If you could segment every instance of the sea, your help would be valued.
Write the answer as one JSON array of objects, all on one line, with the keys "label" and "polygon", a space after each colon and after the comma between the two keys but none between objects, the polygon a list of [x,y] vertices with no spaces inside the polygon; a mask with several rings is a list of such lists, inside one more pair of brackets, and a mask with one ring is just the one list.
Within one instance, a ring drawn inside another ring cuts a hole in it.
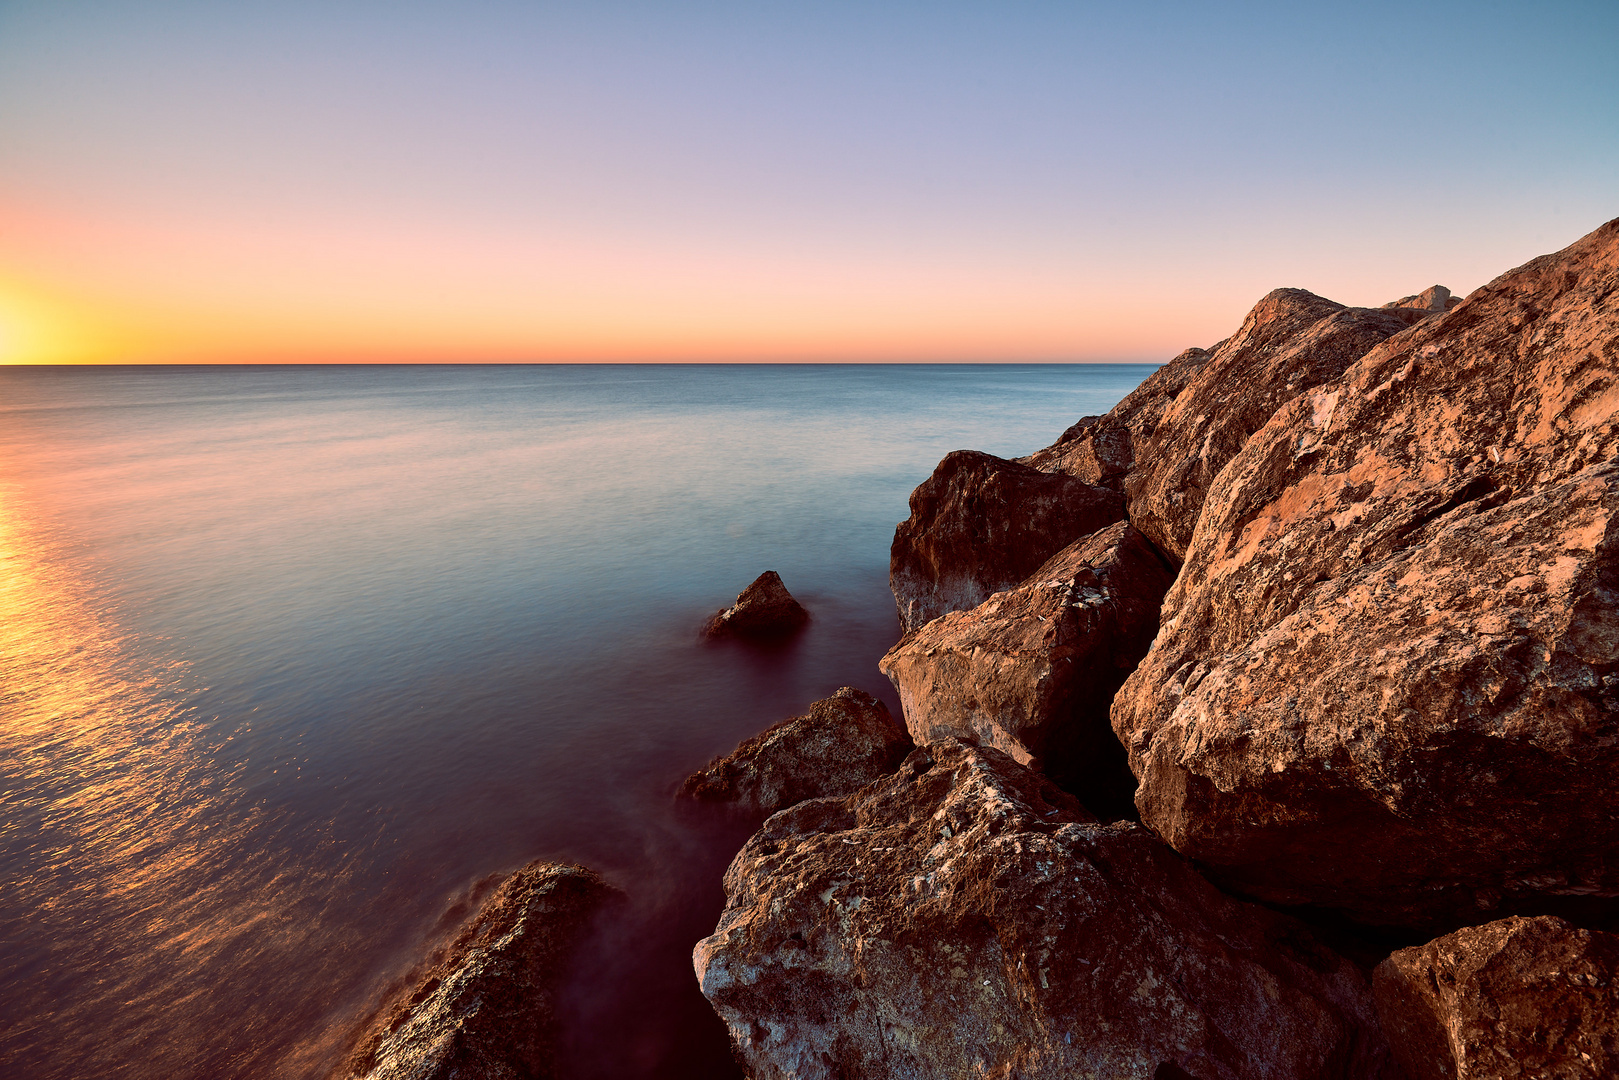
[{"label": "sea", "polygon": [[[364,1021],[453,928],[491,877],[540,857],[588,864],[630,895],[624,930],[569,987],[565,1071],[577,1077],[737,1077],[721,1026],[696,990],[689,950],[718,920],[723,869],[758,820],[674,797],[680,779],[718,754],[846,684],[899,703],[875,664],[900,633],[887,581],[888,548],[911,491],[947,452],[966,447],[1014,457],[1048,444],[1081,415],[1105,413],[1155,366],[1101,365],[716,365],[0,367],[0,1075],[38,1080],[327,1077]],[[703,641],[699,627],[761,572],[774,569],[814,617],[799,637],[775,647]]]}]

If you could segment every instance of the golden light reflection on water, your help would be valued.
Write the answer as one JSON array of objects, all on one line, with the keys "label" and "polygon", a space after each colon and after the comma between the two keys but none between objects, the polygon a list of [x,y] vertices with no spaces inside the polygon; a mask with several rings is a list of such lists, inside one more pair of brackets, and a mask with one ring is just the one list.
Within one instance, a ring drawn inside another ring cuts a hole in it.
[{"label": "golden light reflection on water", "polygon": [[[243,1028],[284,1026],[287,995],[306,1009],[328,994],[277,984],[285,956],[309,953],[323,933],[315,899],[341,874],[328,851],[325,872],[302,870],[278,845],[272,816],[254,807],[241,790],[242,763],[231,756],[229,742],[186,708],[185,664],[161,657],[119,626],[114,608],[60,556],[48,529],[30,515],[15,485],[0,484],[0,882],[0,1012],[9,1022],[0,1036],[0,1059],[48,1062],[42,1076],[264,1075],[270,1062],[243,1060]],[[240,978],[243,968],[262,968],[260,1000],[247,1002],[216,993],[226,970]],[[273,1038],[257,1048],[274,1057]]]}]

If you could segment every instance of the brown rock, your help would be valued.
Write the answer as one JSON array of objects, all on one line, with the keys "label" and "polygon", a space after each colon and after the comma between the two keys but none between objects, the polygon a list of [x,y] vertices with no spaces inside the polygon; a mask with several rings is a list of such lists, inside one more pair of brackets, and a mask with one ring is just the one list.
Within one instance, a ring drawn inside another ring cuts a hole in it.
[{"label": "brown rock", "polygon": [[1377,346],[1337,380],[1283,406],[1226,467],[1211,489],[1153,649],[1115,698],[1113,721],[1139,780],[1141,819],[1232,886],[1273,902],[1335,906],[1364,921],[1457,926],[1491,910],[1554,910],[1558,904],[1619,896],[1619,647],[1619,231],[1617,220],[1564,251],[1505,274],[1453,309]]},{"label": "brown rock", "polygon": [[1399,950],[1377,967],[1373,982],[1377,1009],[1395,1053],[1411,1080],[1598,1080],[1619,1076],[1619,935],[1577,929],[1558,917],[1509,918],[1452,933],[1421,947]]},{"label": "brown rock", "polygon": [[1459,298],[1452,298],[1449,288],[1439,285],[1433,285],[1418,294],[1385,304],[1384,308],[1414,309],[1424,312],[1443,312],[1459,303]]},{"label": "brown rock", "polygon": [[898,689],[908,730],[919,745],[958,735],[996,747],[1023,764],[1035,766],[1079,796],[1092,811],[1110,819],[1133,815],[1134,781],[1107,714],[1113,694],[1146,653],[1157,631],[1159,605],[1174,576],[1165,562],[1128,522],[1120,522],[1064,548],[1015,589],[997,593],[975,609],[950,613],[905,636],[878,665]]},{"label": "brown rock", "polygon": [[1068,474],[1088,483],[1122,491],[1125,478],[1137,458],[1137,449],[1151,439],[1164,412],[1211,356],[1211,350],[1189,348],[1153,373],[1104,416],[1085,417],[1067,429],[1054,445],[1017,460],[1040,470]]},{"label": "brown rock", "polygon": [[1015,585],[1066,544],[1123,518],[1123,502],[1118,493],[977,451],[955,451],[944,458],[930,477],[910,495],[911,516],[897,527],[891,551],[890,580],[903,628],[910,631],[949,611],[974,607],[994,592]]},{"label": "brown rock", "polygon": [[1426,317],[1427,311],[1348,308],[1300,289],[1277,289],[1266,296],[1249,313],[1239,331],[1215,349],[1171,402],[1165,404],[1149,439],[1137,444],[1134,466],[1124,486],[1132,523],[1178,562],[1184,558],[1210,485],[1223,467],[1282,404],[1327,381],[1334,380],[1375,345]]},{"label": "brown rock", "polygon": [[814,702],[806,714],[786,719],[740,745],[732,754],[715,760],[686,779],[680,793],[700,800],[735,803],[752,810],[774,812],[808,798],[848,795],[869,782],[894,771],[913,747],[903,725],[894,719],[882,702],[859,690],[845,686],[827,698]]},{"label": "brown rock", "polygon": [[763,639],[787,636],[797,631],[809,620],[809,613],[791,596],[776,571],[765,571],[738,596],[734,606],[718,611],[705,627],[705,634],[710,637],[730,635],[754,639]]},{"label": "brown rock", "polygon": [[728,1024],[737,1053],[754,1080],[829,1078],[1021,1077],[1025,1080],[1095,1076],[1129,1080],[1189,1076],[1204,1080],[1267,1080],[1389,1076],[1391,1064],[1362,975],[1288,917],[1225,897],[1145,830],[1131,823],[1098,824],[1069,796],[997,751],[952,741],[914,752],[897,774],[846,800],[810,800],[772,817],[737,856],[726,874],[727,905],[717,930],[693,950],[701,990]]},{"label": "brown rock", "polygon": [[375,1080],[444,1080],[472,1076],[494,1080],[529,1080],[552,1077],[557,1041],[557,990],[574,952],[599,912],[623,899],[622,894],[585,867],[535,861],[519,870],[499,885],[438,961],[423,974],[409,997],[397,1002],[379,1018],[340,1074]]}]

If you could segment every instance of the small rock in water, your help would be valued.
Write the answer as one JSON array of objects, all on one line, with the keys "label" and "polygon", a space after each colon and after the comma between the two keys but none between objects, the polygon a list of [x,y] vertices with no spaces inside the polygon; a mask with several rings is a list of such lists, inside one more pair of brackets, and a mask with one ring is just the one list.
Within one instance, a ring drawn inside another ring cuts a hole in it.
[{"label": "small rock in water", "polygon": [[729,635],[754,639],[785,637],[800,629],[809,619],[809,613],[791,596],[776,571],[765,571],[738,596],[735,605],[717,612],[704,629],[707,637]]}]

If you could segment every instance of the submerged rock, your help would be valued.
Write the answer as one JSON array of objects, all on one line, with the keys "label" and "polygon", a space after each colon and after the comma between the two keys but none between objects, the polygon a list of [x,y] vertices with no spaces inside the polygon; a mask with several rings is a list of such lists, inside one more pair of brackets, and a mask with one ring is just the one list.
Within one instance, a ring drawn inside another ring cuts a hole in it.
[{"label": "submerged rock", "polygon": [[800,629],[809,619],[809,614],[787,590],[776,571],[765,571],[739,595],[734,605],[715,614],[704,629],[709,638],[730,635],[753,639],[764,639],[788,636]]},{"label": "submerged rock", "polygon": [[728,1025],[739,1056],[754,1080],[992,1076],[1039,1080],[1092,1075],[1128,1080],[1192,1076],[1202,1080],[1322,1080],[1394,1076],[1363,976],[1291,918],[1225,897],[1146,830],[1127,822],[1101,826],[1070,796],[998,751],[950,741],[914,752],[895,775],[849,798],[808,800],[767,820],[726,873],[727,905],[716,932],[696,946],[693,961],[703,992]]},{"label": "submerged rock", "polygon": [[376,1080],[453,1080],[462,1076],[493,1080],[531,1080],[552,1077],[559,1035],[557,990],[581,941],[599,912],[623,899],[623,895],[585,867],[537,861],[518,870],[500,884],[436,963],[423,975],[411,994],[384,1012],[339,1075]]},{"label": "submerged rock", "polygon": [[893,772],[913,747],[904,726],[892,717],[885,704],[860,690],[845,686],[827,698],[814,702],[805,714],[784,720],[738,746],[734,752],[713,762],[686,779],[680,793],[700,800],[733,803],[752,810],[774,812],[808,798],[850,794],[867,783]]},{"label": "submerged rock", "polygon": [[1447,935],[1421,947],[1399,950],[1378,966],[1373,979],[1375,1002],[1394,1052],[1411,1080],[1594,1080],[1619,1076],[1619,935],[1577,929],[1561,919],[1512,917]]},{"label": "submerged rock", "polygon": [[944,457],[928,480],[915,489],[909,499],[911,516],[897,527],[891,550],[890,581],[903,628],[911,631],[948,612],[976,606],[993,593],[1017,584],[1068,543],[1124,518],[1123,502],[1119,493],[977,451],[956,451]]},{"label": "submerged rock", "polygon": [[1338,378],[1283,406],[1225,467],[1211,488],[1152,650],[1115,699],[1112,722],[1129,750],[1143,821],[1230,886],[1272,902],[1337,907],[1366,922],[1456,927],[1491,911],[1553,911],[1619,897],[1619,587],[1619,220],[1562,251],[1505,274],[1454,308],[1376,346]]},{"label": "submerged rock", "polygon": [[1023,764],[1037,766],[1080,798],[1092,811],[1109,819],[1132,815],[1135,782],[1108,719],[1112,696],[1149,648],[1157,631],[1159,605],[1174,576],[1166,563],[1129,523],[1120,522],[1065,547],[1016,588],[997,593],[972,610],[951,612],[903,638],[878,664],[899,690],[907,729],[920,745],[959,735],[996,747]]}]

